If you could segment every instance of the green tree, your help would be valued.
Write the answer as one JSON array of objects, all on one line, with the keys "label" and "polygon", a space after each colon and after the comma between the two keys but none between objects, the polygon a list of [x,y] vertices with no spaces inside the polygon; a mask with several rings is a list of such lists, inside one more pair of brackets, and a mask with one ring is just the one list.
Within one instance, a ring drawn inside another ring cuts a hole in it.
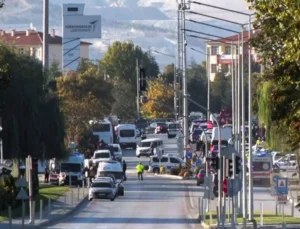
[{"label": "green tree", "polygon": [[159,70],[158,66],[154,58],[150,52],[143,52],[141,48],[129,42],[114,42],[108,49],[108,50],[100,62],[100,68],[102,75],[107,74],[113,79],[118,79],[116,80],[122,79],[130,82],[130,84],[136,89],[136,60],[138,59],[139,63],[146,68],[146,75],[148,76],[157,77]]},{"label": "green tree", "polygon": [[300,43],[298,38],[300,30],[299,23],[300,19],[299,14],[299,2],[291,0],[279,1],[281,0],[275,0],[271,3],[267,1],[253,1],[248,0],[252,5],[252,9],[256,11],[256,20],[253,27],[260,30],[252,40],[252,44],[261,56],[265,67],[264,73],[261,79],[260,85],[258,88],[258,109],[259,119],[268,127],[268,142],[270,146],[276,147],[273,143],[278,141],[277,132],[282,129],[288,138],[281,138],[280,143],[285,144],[288,148],[300,151],[300,86],[300,80],[299,76],[300,72]]},{"label": "green tree", "polygon": [[64,77],[60,77],[57,81],[58,95],[61,101],[61,109],[65,116],[66,127],[69,140],[74,140],[76,136],[84,134],[89,128],[89,121],[95,118],[98,119],[103,119],[105,115],[109,114],[111,110],[111,107],[114,101],[111,91],[112,91],[112,87],[110,83],[105,81],[103,78],[95,76],[95,69],[89,69],[83,73],[70,72]]},{"label": "green tree", "polygon": [[[65,149],[64,144],[64,126],[63,117],[59,110],[59,103],[57,102],[54,94],[49,93],[47,85],[47,78],[43,71],[43,68],[40,62],[32,58],[28,58],[27,56],[17,55],[13,49],[2,44],[0,47],[0,69],[3,74],[8,74],[12,77],[9,83],[9,87],[0,91],[0,104],[2,104],[2,113],[1,113],[3,128],[3,140],[4,158],[18,158],[22,159],[29,155],[40,158],[48,158],[55,157],[60,158],[64,156]],[[46,111],[51,112],[51,117]]]},{"label": "green tree", "polygon": [[161,78],[167,83],[171,84],[174,83],[174,64],[171,64],[167,65],[164,69],[164,70],[162,74],[161,73]]}]

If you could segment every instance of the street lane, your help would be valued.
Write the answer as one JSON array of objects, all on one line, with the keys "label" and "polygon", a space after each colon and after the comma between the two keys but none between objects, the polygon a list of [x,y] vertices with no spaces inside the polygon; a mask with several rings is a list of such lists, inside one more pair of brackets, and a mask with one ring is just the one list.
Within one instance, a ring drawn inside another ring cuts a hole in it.
[{"label": "street lane", "polygon": [[[144,181],[137,181],[134,167],[140,160],[145,165],[149,163],[149,158],[144,157],[136,158],[134,150],[124,150],[123,157],[128,164],[128,179],[125,183],[125,197],[118,197],[113,203],[109,200],[94,200],[90,202],[87,201],[75,212],[58,223],[44,228],[53,229],[82,229],[86,228],[109,229],[144,229],[157,228],[188,229],[201,228],[196,218],[195,209],[192,209],[188,190],[187,181],[178,180],[160,177],[146,172],[144,177]],[[167,139],[166,135],[153,135],[147,137],[159,137],[164,140],[165,148],[165,153],[176,153],[176,139]],[[199,191],[199,187],[189,192]]]}]

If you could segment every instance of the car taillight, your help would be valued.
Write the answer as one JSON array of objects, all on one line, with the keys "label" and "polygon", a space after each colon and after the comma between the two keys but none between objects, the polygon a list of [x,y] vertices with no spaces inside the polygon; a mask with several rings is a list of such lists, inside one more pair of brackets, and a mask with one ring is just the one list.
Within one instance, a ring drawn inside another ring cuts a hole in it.
[{"label": "car taillight", "polygon": [[199,177],[197,178],[201,178],[205,175],[201,174],[196,175]]}]

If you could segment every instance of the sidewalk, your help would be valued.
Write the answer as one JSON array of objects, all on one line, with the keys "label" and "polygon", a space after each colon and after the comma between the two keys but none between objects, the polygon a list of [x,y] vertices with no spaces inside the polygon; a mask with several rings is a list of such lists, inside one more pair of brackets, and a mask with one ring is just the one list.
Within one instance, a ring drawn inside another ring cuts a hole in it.
[{"label": "sidewalk", "polygon": [[[35,213],[35,224],[33,225],[29,224],[29,216],[25,217],[24,225],[24,229],[38,228],[60,220],[66,216],[70,214],[85,200],[87,196],[88,190],[87,188],[72,188],[58,199],[48,205],[48,203],[43,203],[44,207],[46,204],[47,206],[43,208],[42,213],[42,218],[41,220],[40,210]],[[21,217],[16,219],[12,219],[12,225],[10,228],[9,222],[0,222],[0,229],[22,229],[22,221]]]}]

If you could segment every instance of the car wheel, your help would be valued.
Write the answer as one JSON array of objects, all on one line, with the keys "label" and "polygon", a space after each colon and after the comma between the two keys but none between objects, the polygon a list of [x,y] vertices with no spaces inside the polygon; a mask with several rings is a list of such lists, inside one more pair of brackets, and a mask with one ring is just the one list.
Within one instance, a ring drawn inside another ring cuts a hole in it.
[{"label": "car wheel", "polygon": [[153,171],[153,173],[157,174],[161,173],[160,172],[159,168],[154,168]]},{"label": "car wheel", "polygon": [[112,198],[111,201],[114,201],[115,199],[116,198]]},{"label": "car wheel", "polygon": [[89,198],[89,201],[92,201],[93,199],[94,198]]}]

